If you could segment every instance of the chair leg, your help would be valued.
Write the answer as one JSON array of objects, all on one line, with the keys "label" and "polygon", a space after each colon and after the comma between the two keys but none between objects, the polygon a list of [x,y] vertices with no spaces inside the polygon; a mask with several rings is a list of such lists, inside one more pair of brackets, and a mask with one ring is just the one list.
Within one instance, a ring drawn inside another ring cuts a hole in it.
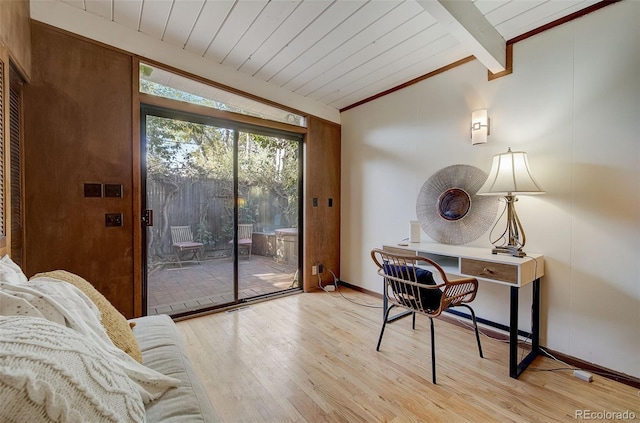
[{"label": "chair leg", "polygon": [[176,259],[180,267],[182,267],[182,263],[180,259],[180,250],[178,249],[175,250]]},{"label": "chair leg", "polygon": [[474,325],[475,333],[476,338],[478,347],[479,355],[482,358],[484,358],[483,355],[480,338],[479,333],[476,316],[474,311],[470,306],[466,304],[461,305],[467,308],[468,308],[471,314],[472,320]]},{"label": "chair leg", "polygon": [[384,331],[387,323],[390,310],[395,306],[391,305],[385,312],[383,323],[379,337],[378,343],[377,344],[376,351],[379,351]]},{"label": "chair leg", "polygon": [[483,358],[483,354],[481,344],[478,327],[474,310],[470,308],[474,325],[479,354],[480,357]]},{"label": "chair leg", "polygon": [[201,253],[201,248],[197,248],[199,249],[195,249],[194,252],[193,256],[195,260],[196,260],[198,264],[202,264],[201,263],[199,255],[200,251]]},{"label": "chair leg", "polygon": [[415,330],[416,314],[414,311],[412,314],[412,329]]},{"label": "chair leg", "polygon": [[435,351],[435,344],[434,327],[433,318],[430,317],[431,341],[431,347],[432,369],[432,383],[436,385],[436,372]]}]

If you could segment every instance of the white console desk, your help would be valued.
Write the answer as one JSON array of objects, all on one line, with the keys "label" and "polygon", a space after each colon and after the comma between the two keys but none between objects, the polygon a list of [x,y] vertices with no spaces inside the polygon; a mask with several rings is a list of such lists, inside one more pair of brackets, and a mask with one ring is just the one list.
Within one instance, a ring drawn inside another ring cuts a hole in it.
[{"label": "white console desk", "polygon": [[[522,258],[501,254],[492,254],[490,248],[484,248],[428,243],[409,243],[405,244],[391,243],[383,245],[383,249],[390,252],[415,255],[429,258],[437,263],[449,274],[455,277],[464,276],[470,276],[482,281],[510,286],[510,321],[509,325],[510,343],[509,373],[512,378],[517,378],[540,353],[539,340],[540,279],[544,274],[544,256],[539,254],[528,254]],[[518,304],[520,288],[529,284],[533,284],[532,309],[531,352],[518,363]]]}]

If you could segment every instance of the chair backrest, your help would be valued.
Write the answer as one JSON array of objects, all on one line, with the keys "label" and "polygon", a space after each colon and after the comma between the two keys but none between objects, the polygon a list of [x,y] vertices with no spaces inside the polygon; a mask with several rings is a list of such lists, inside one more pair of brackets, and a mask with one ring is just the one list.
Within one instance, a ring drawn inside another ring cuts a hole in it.
[{"label": "chair backrest", "polygon": [[192,242],[194,240],[192,232],[190,226],[170,226],[171,233],[172,243],[188,242]]},{"label": "chair backrest", "polygon": [[371,252],[371,256],[378,269],[378,273],[384,276],[391,276],[403,279],[416,280],[415,269],[412,274],[393,274],[385,273],[385,267],[388,271],[390,265],[392,269],[407,266],[414,270],[418,265],[423,264],[433,268],[439,275],[441,280],[446,284],[448,281],[447,275],[440,265],[428,258],[415,255],[410,255],[408,251],[406,254],[399,254],[379,249],[373,249]]},{"label": "chair backrest", "polygon": [[[453,280],[449,280],[445,272],[440,265],[428,258],[409,254],[397,254],[375,248],[371,252],[371,256],[378,269],[378,274],[385,278],[385,295],[392,304],[407,308],[435,317],[448,307],[470,302],[475,298],[478,284],[477,279],[468,277]],[[422,271],[419,266],[429,266],[432,274],[424,278],[419,275]],[[436,302],[439,302],[439,307],[432,303],[435,289],[441,290],[442,296],[438,293]],[[435,276],[435,280],[430,278]]]},{"label": "chair backrest", "polygon": [[238,224],[238,239],[241,240],[252,240],[253,225],[254,224]]}]

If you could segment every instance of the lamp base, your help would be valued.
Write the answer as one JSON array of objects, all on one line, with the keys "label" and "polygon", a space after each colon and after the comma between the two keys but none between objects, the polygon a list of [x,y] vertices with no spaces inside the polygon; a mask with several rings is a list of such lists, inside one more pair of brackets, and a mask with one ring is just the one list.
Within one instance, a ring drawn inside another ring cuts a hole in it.
[{"label": "lamp base", "polygon": [[499,247],[494,247],[492,250],[492,254],[507,254],[511,255],[515,257],[525,257],[526,253],[520,248],[516,246],[501,246]]}]

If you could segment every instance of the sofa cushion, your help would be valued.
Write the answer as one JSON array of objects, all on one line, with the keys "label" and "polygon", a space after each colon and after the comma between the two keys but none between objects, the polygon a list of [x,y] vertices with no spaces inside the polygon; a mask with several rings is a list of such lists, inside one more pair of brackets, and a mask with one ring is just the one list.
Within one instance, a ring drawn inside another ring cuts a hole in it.
[{"label": "sofa cushion", "polygon": [[81,277],[67,271],[61,270],[55,270],[34,275],[31,279],[41,278],[45,277],[64,281],[72,284],[82,291],[86,296],[90,298],[99,310],[101,315],[101,322],[113,343],[137,361],[142,363],[142,355],[136,340],[126,319],[94,286]]},{"label": "sofa cushion", "polygon": [[0,316],[0,405],[0,421],[23,422],[97,422],[145,422],[145,411],[142,398],[135,384],[106,351],[79,332],[43,318],[19,316]]},{"label": "sofa cushion", "polygon": [[194,371],[183,344],[181,333],[170,317],[166,315],[155,315],[130,320],[136,324],[132,331],[136,337],[141,350],[145,365],[163,374],[179,379],[180,383],[178,387],[167,391],[157,400],[146,405],[148,422],[178,423],[213,422],[221,421],[212,406],[202,383]]}]

